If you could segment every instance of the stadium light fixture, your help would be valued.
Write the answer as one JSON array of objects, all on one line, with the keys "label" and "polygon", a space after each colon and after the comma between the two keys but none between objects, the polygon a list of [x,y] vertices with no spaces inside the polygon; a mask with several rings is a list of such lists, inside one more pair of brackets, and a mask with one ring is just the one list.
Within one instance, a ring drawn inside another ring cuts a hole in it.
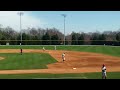
[{"label": "stadium light fixture", "polygon": [[22,27],[21,16],[25,13],[21,12],[18,12],[18,14],[20,17],[20,27],[21,37],[21,41],[20,45],[22,45]]},{"label": "stadium light fixture", "polygon": [[65,19],[67,15],[65,14],[61,14],[64,18],[64,46],[65,44]]}]

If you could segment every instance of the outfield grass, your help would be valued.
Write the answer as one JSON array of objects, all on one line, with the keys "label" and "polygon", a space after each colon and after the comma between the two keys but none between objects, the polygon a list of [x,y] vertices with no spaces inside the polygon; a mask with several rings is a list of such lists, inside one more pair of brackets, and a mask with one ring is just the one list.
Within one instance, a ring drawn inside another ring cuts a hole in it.
[{"label": "outfield grass", "polygon": [[89,52],[100,53],[114,56],[119,56],[120,58],[120,53],[119,55],[120,51],[120,47],[116,47],[104,46],[70,46],[66,47],[68,46],[64,47],[66,46],[61,46],[60,48],[60,45],[57,49],[65,50],[76,51],[82,51]]},{"label": "outfield grass", "polygon": [[[116,47],[104,46],[57,46],[57,50],[66,50],[75,51],[79,51],[90,52],[101,53],[109,55],[116,56],[120,57],[120,53],[119,55],[120,51],[120,47]],[[41,49],[44,47],[42,46],[22,46],[23,49]],[[20,49],[20,46],[0,46],[0,49]],[[44,45],[45,49],[50,50],[54,50],[54,46],[45,46]]]},{"label": "outfield grass", "polygon": [[55,59],[48,54],[45,54],[41,53],[43,54],[39,53],[25,53],[22,55],[21,55],[17,53],[9,53],[5,54],[0,54],[1,57],[5,57],[5,58],[4,60],[0,60],[0,70],[6,70],[21,69],[40,69],[47,68],[46,64],[47,65],[48,64],[57,62]]},{"label": "outfield grass", "polygon": [[45,47],[45,49],[53,50],[54,48],[54,46],[41,46],[37,45],[38,46],[27,45],[21,46],[17,45],[19,46],[15,45],[10,45],[12,46],[0,46],[0,49],[20,49],[22,47],[24,49],[43,49],[43,47]]},{"label": "outfield grass", "polygon": [[[86,73],[72,74],[16,74],[10,75],[12,74],[8,75],[6,74],[4,75],[5,74],[2,75],[1,73],[0,78],[1,79],[101,79],[101,73],[99,72],[97,73]],[[108,75],[107,79],[120,79],[120,72],[108,72],[107,75]]]},{"label": "outfield grass", "polygon": [[[28,54],[27,53],[22,55],[18,54],[0,54],[0,56],[6,57],[5,60],[1,60],[0,63],[0,69],[28,69],[47,68],[46,65],[46,64],[51,63],[58,62],[48,54],[32,54],[34,53]],[[7,79],[11,78],[16,79],[24,79],[41,78],[51,78],[70,79],[101,79],[101,72],[97,73],[93,73],[71,74],[23,74],[7,75],[0,75],[0,78],[4,78]],[[92,52],[105,54],[113,56],[117,56],[120,57],[120,47],[101,46],[57,46],[57,50],[64,50],[77,51]],[[120,72],[108,72],[107,75],[108,77],[106,78],[111,79],[120,79]],[[23,49],[42,49],[43,46],[26,46],[22,46]],[[21,47],[19,46],[0,46],[0,49],[18,49]],[[54,50],[54,46],[44,46],[47,50]],[[18,57],[17,61],[16,58],[16,57]],[[27,57],[28,59],[25,58]]]}]

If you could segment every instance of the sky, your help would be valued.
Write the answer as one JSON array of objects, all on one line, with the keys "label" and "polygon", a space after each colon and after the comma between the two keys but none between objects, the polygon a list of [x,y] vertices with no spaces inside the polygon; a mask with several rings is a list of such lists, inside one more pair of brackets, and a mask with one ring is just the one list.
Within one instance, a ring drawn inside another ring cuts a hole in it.
[{"label": "sky", "polygon": [[[120,29],[120,11],[22,11],[24,13],[21,18],[22,24],[22,29],[27,29],[28,27],[33,28],[31,27],[38,28],[51,28],[55,27],[55,28],[59,29],[60,32],[64,33],[64,17],[60,14],[65,14],[67,15],[65,19],[65,32],[66,34],[70,34],[72,31],[77,32],[93,32],[97,31],[101,32],[106,31],[116,31]],[[20,16],[18,14],[19,11],[0,11],[0,24],[4,27],[10,26],[11,27],[15,30],[18,31],[20,31]]]}]

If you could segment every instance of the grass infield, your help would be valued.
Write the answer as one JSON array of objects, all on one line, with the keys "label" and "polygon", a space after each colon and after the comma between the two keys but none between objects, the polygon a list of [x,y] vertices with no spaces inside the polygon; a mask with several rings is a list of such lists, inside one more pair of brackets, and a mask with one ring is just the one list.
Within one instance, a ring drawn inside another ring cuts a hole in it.
[{"label": "grass infield", "polygon": [[41,53],[43,54],[39,53],[23,53],[23,55],[21,55],[18,53],[9,53],[5,54],[0,54],[1,57],[5,57],[5,58],[4,60],[0,60],[0,70],[12,70],[17,69],[15,70],[24,69],[43,69],[48,67],[46,65],[48,64],[57,62],[55,59],[48,54],[45,54]]}]

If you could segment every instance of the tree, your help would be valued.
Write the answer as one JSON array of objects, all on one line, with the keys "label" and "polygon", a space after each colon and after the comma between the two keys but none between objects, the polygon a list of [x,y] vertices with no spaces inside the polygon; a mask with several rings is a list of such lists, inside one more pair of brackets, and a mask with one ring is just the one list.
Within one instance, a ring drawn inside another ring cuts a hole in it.
[{"label": "tree", "polygon": [[83,45],[84,43],[84,34],[81,34],[79,38],[78,36],[78,45]]},{"label": "tree", "polygon": [[98,39],[101,40],[105,40],[106,38],[104,34],[100,34]]},{"label": "tree", "polygon": [[5,39],[6,40],[5,36],[4,35],[1,39],[2,40],[0,44],[3,45],[7,44],[6,43]]},{"label": "tree", "polygon": [[22,35],[22,41],[23,39],[22,43],[23,45],[27,45],[31,43],[32,42],[26,41],[23,40],[30,40],[30,36],[28,34],[24,33]]},{"label": "tree", "polygon": [[97,33],[93,33],[91,38],[92,42],[91,44],[94,45],[98,45],[99,43],[99,35],[101,34]]},{"label": "tree", "polygon": [[119,41],[120,41],[120,32],[116,34],[116,40]]},{"label": "tree", "polygon": [[76,33],[73,32],[72,35],[72,43],[70,44],[75,45],[77,44],[77,42]]},{"label": "tree", "polygon": [[18,33],[17,38],[17,45],[20,45],[21,41],[21,35],[22,34]]},{"label": "tree", "polygon": [[42,40],[42,45],[50,45],[50,35],[46,32],[45,36],[44,34],[42,38],[43,42]]},{"label": "tree", "polygon": [[59,38],[57,34],[56,34],[52,36],[51,37],[51,43],[52,45],[56,45],[60,44],[58,40],[59,40]]},{"label": "tree", "polygon": [[100,40],[99,43],[99,45],[104,45],[106,41],[105,42],[106,38],[104,34],[100,34],[98,40]]}]

